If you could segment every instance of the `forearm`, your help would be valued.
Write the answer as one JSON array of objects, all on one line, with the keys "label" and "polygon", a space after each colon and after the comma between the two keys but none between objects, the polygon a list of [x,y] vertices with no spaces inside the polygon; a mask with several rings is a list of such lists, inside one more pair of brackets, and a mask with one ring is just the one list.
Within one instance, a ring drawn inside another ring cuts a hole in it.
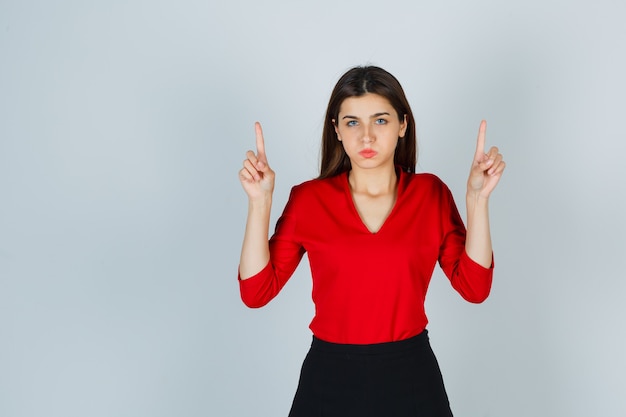
[{"label": "forearm", "polygon": [[249,201],[247,221],[244,236],[240,260],[239,269],[240,279],[246,279],[252,277],[260,271],[266,266],[270,259],[268,238],[271,207],[271,195],[259,201]]},{"label": "forearm", "polygon": [[490,267],[492,263],[492,245],[490,233],[488,205],[489,199],[481,196],[479,194],[468,191],[466,198],[467,212],[467,230],[465,248],[467,254],[473,261],[486,268]]}]

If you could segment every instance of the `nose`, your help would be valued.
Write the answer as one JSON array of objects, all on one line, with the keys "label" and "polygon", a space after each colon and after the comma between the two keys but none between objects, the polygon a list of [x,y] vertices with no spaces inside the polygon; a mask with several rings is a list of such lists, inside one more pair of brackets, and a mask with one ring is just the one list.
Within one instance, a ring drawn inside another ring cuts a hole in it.
[{"label": "nose", "polygon": [[367,144],[372,143],[375,141],[375,137],[373,133],[372,134],[371,129],[369,126],[365,126],[364,128],[362,140],[363,140],[363,142]]}]

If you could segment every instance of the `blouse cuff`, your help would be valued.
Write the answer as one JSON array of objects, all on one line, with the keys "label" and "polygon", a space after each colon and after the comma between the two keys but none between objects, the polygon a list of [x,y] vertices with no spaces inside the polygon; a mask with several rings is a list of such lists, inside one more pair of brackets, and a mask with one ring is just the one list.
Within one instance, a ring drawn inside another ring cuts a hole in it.
[{"label": "blouse cuff", "polygon": [[267,287],[273,273],[271,262],[267,262],[269,263],[259,272],[247,279],[242,279],[238,271],[238,277],[241,299],[249,307],[254,308],[264,306],[269,300],[266,296],[268,289]]},{"label": "blouse cuff", "polygon": [[469,256],[465,250],[464,250],[461,256],[461,260],[471,271],[479,274],[483,274],[487,272],[490,273],[493,271],[495,265],[494,262],[494,256],[492,251],[491,261],[491,265],[487,268],[481,265],[476,262]]}]

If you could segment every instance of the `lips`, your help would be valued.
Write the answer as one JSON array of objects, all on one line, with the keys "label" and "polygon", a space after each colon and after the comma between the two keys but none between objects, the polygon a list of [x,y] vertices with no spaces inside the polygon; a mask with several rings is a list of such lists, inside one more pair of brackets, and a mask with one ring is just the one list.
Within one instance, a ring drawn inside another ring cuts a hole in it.
[{"label": "lips", "polygon": [[371,158],[377,155],[377,152],[371,149],[365,149],[361,151],[358,154],[365,158]]}]

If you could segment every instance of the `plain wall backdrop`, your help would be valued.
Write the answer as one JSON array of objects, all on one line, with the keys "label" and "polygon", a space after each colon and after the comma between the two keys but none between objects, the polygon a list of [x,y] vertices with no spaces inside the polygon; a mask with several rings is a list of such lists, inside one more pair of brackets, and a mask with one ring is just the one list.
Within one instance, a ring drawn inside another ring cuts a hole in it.
[{"label": "plain wall backdrop", "polygon": [[292,186],[317,175],[322,118],[330,91],[340,75],[352,66],[371,63],[386,68],[402,82],[416,117],[419,152],[418,171],[435,173],[449,185],[463,214],[464,192],[480,119],[488,119],[487,144],[499,146],[509,167],[490,201],[496,268],[492,296],[481,306],[464,302],[437,268],[427,301],[430,334],[456,416],[479,417],[626,417],[625,241],[626,229],[626,128],[626,4],[622,1],[328,1],[84,1],[2,0],[0,10],[0,417],[286,416],[311,336],[307,326],[313,314],[307,258],[280,295],[266,307],[252,311],[242,304],[235,279],[248,202],[236,176],[247,149],[254,148],[254,121],[263,122],[269,161],[277,175],[272,221],[277,220]]}]

